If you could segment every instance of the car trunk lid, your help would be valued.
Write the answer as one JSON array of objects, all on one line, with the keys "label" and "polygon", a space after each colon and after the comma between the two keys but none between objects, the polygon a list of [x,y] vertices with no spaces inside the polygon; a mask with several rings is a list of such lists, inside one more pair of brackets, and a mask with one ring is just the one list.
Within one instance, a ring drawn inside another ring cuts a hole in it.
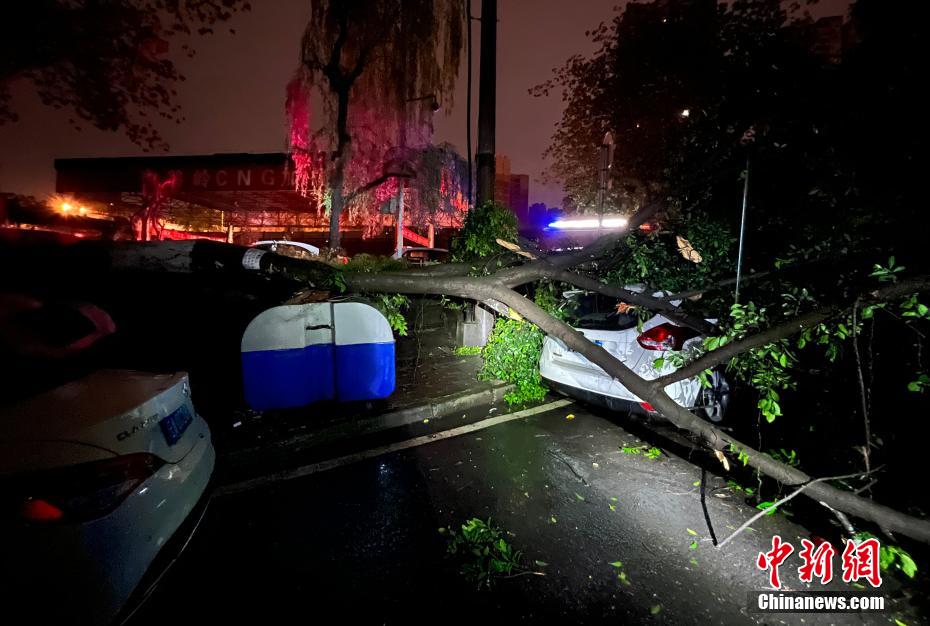
[{"label": "car trunk lid", "polygon": [[123,370],[101,370],[0,410],[0,441],[8,445],[18,442],[66,441],[97,447],[118,455],[147,451],[169,462],[176,462],[182,459],[193,446],[193,438],[180,436],[194,418],[186,373],[155,374]]}]

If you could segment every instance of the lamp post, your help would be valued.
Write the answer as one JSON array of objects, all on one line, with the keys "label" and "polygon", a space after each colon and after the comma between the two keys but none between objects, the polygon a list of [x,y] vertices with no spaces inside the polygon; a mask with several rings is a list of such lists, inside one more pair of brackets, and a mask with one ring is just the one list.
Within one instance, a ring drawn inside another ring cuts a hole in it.
[{"label": "lamp post", "polygon": [[476,206],[494,200],[495,175],[496,89],[496,54],[497,0],[482,0],[480,52],[478,129],[476,199]]},{"label": "lamp post", "polygon": [[[398,177],[398,185],[396,201],[397,211],[396,234],[396,240],[394,258],[401,258],[404,250],[404,237],[403,233],[404,227],[405,191],[404,177]],[[432,113],[437,112],[440,108],[438,100],[435,94],[431,93],[426,95],[406,99],[405,104],[429,100]],[[401,158],[404,159],[406,150],[406,106],[400,125],[400,144]]]},{"label": "lamp post", "polygon": [[600,153],[600,159],[599,176],[597,196],[597,212],[600,217],[603,214],[609,182],[609,172],[612,166],[614,147],[614,141],[611,133],[608,131],[603,135]]}]

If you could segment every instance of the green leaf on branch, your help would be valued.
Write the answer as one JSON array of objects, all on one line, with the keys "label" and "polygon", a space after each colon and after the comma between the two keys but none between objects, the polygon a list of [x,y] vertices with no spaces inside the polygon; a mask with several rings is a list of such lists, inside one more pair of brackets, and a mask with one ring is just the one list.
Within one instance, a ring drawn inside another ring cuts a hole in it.
[{"label": "green leaf on branch", "polygon": [[549,389],[544,385],[539,372],[539,363],[544,335],[538,327],[526,321],[506,318],[498,318],[483,351],[484,364],[478,376],[482,380],[501,380],[514,384],[514,390],[505,394],[505,399],[510,405],[542,400]]},{"label": "green leaf on branch", "polygon": [[912,392],[919,393],[923,393],[930,385],[930,377],[925,373],[920,373],[917,379],[912,381],[907,385],[907,389]]},{"label": "green leaf on branch", "polygon": [[764,511],[772,507],[771,510],[766,511],[766,515],[773,515],[778,511],[778,507],[772,505],[775,505],[775,501],[764,501],[756,505],[757,509]]}]

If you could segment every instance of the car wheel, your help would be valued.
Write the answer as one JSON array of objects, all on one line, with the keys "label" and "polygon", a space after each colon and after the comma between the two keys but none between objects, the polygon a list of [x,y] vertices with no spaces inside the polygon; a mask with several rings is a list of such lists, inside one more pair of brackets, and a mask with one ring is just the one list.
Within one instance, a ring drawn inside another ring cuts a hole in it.
[{"label": "car wheel", "polygon": [[729,402],[730,394],[729,384],[718,371],[713,371],[711,377],[711,387],[702,387],[700,396],[701,400],[698,412],[701,416],[713,422],[718,423],[722,421],[726,413]]}]

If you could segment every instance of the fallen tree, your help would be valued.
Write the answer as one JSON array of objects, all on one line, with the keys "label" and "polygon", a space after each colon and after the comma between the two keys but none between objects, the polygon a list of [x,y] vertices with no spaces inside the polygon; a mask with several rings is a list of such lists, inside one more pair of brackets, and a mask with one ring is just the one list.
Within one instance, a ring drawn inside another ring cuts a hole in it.
[{"label": "fallen tree", "polygon": [[[831,507],[925,543],[930,543],[930,523],[821,481],[750,446],[700,418],[671,399],[663,390],[667,384],[696,374],[748,350],[791,336],[838,314],[843,308],[840,304],[798,316],[707,353],[672,374],[651,381],[642,378],[602,348],[512,288],[543,277],[594,290],[667,314],[669,304],[664,301],[609,287],[569,269],[597,259],[612,249],[618,235],[608,235],[574,254],[534,260],[482,276],[461,275],[460,270],[437,276],[427,272],[393,272],[350,274],[321,262],[297,260],[251,249],[205,241],[118,245],[93,249],[92,257],[100,268],[173,271],[249,271],[291,279],[318,289],[342,288],[356,292],[448,295],[477,300],[498,300],[605,371],[654,408],[676,426],[700,438],[720,456],[727,449],[736,450],[748,465],[787,486],[807,485],[802,494]],[[859,295],[856,301],[873,302],[930,289],[930,277],[916,277]]]}]

